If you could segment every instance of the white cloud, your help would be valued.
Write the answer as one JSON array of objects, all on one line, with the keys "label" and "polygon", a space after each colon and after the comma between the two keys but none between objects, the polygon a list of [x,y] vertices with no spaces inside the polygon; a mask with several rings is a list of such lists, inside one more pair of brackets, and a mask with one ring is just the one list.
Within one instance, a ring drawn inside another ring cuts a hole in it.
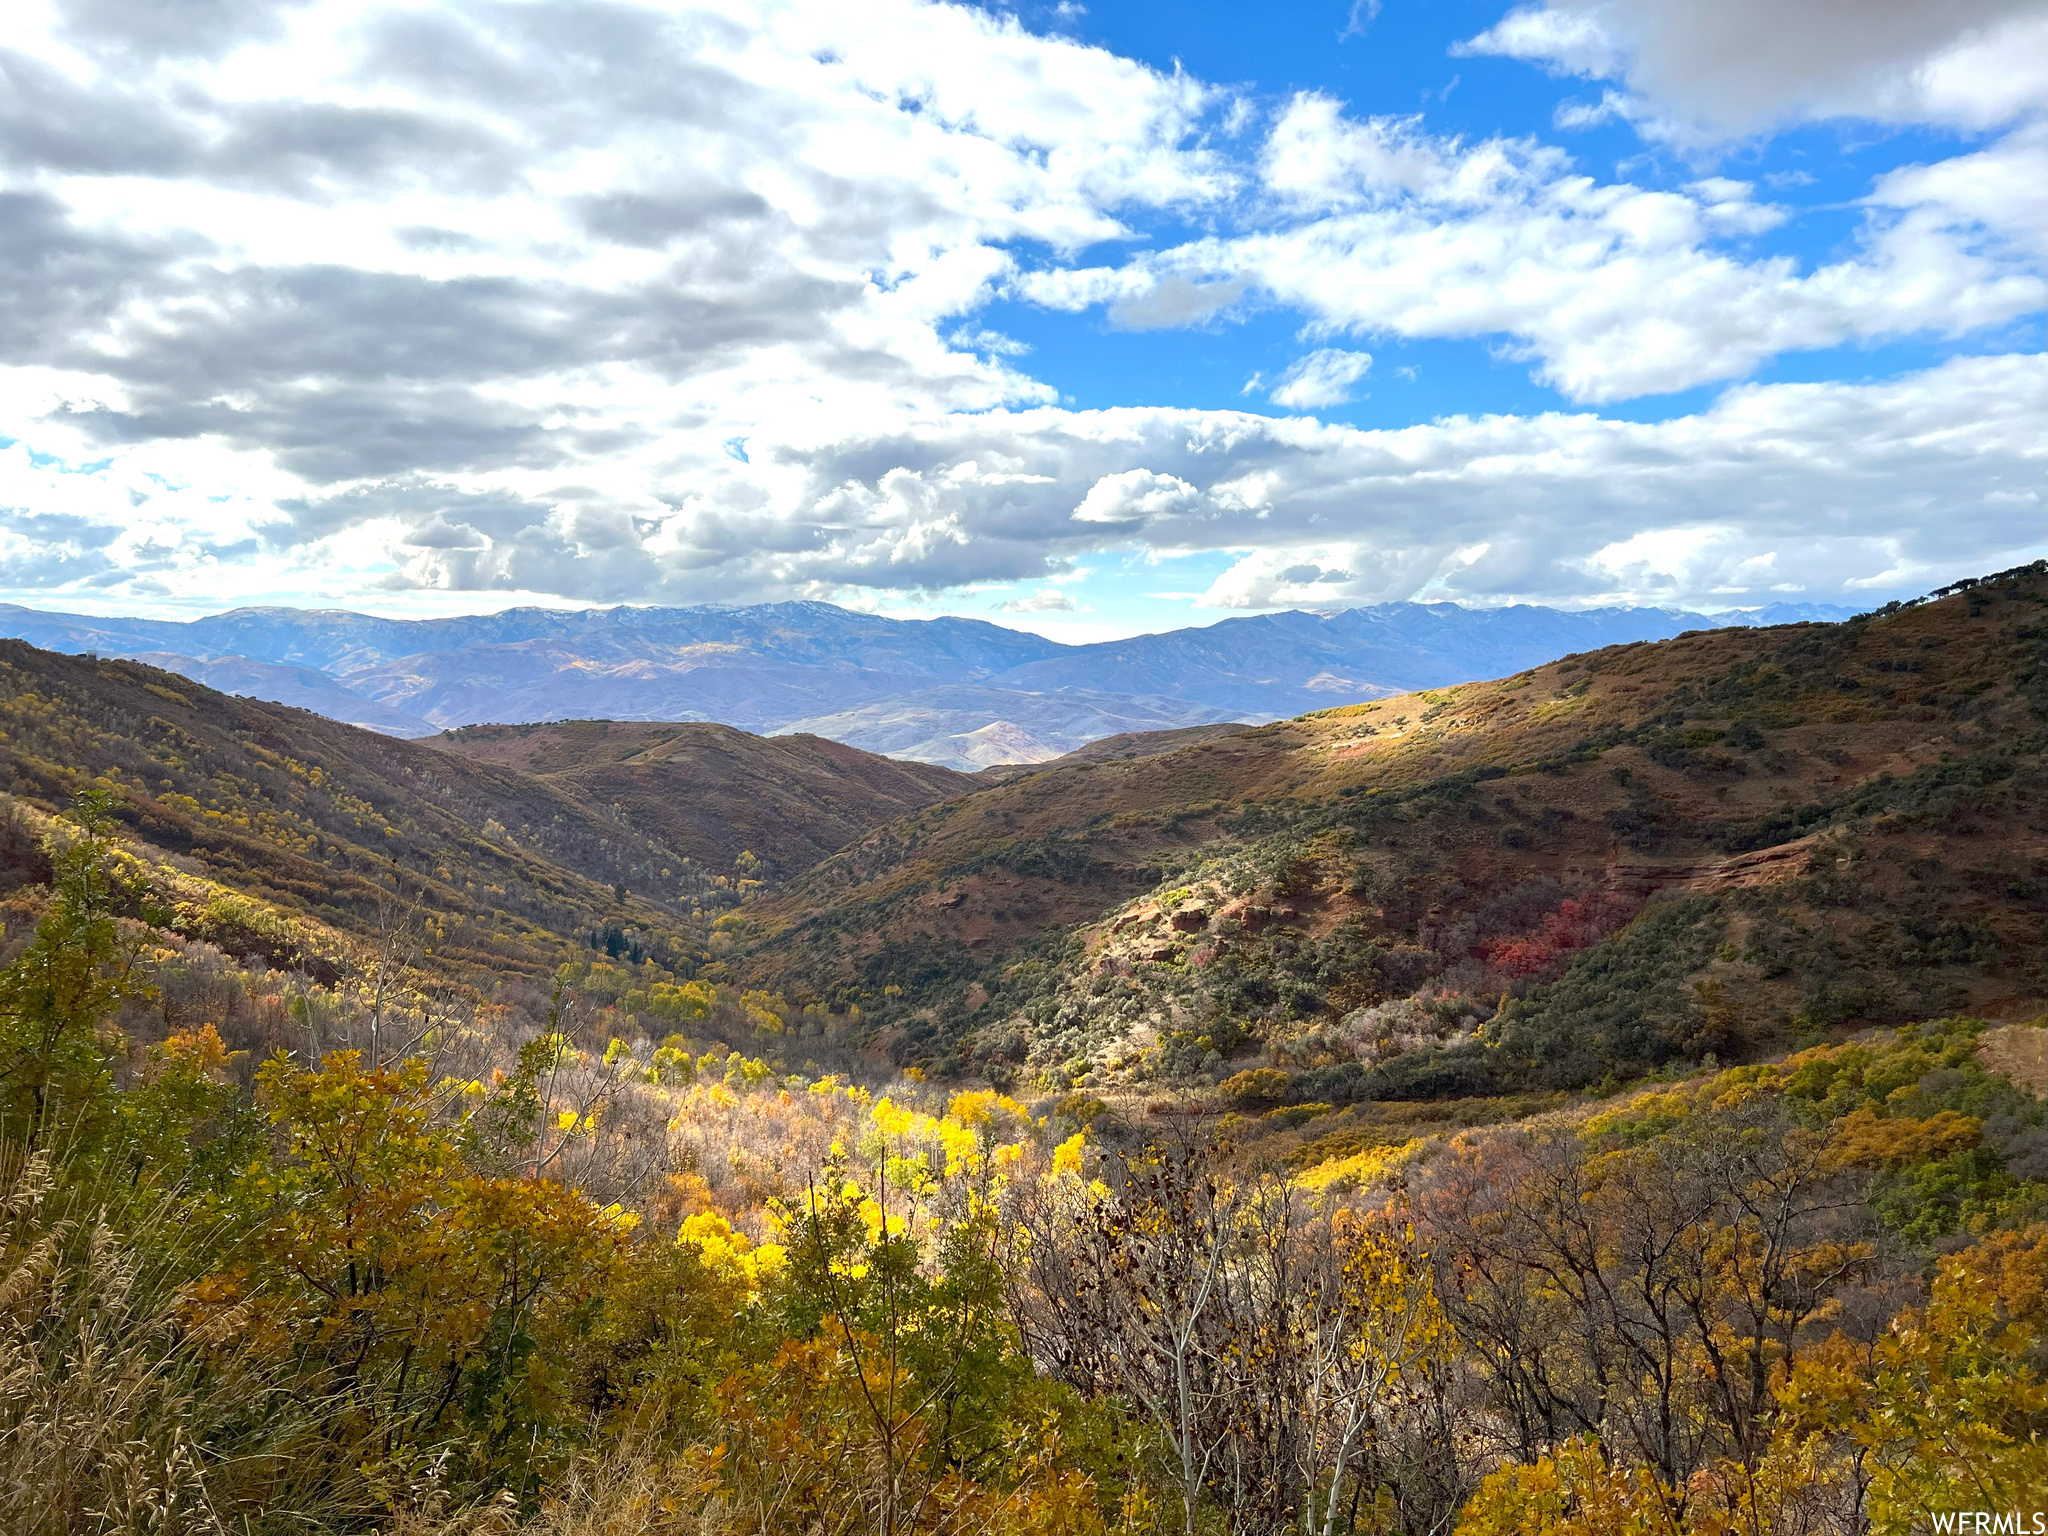
[{"label": "white cloud", "polygon": [[2048,193],[2043,190],[2042,167],[2048,160],[2048,122],[2036,122],[2013,132],[1980,151],[1929,163],[1902,167],[1880,176],[1865,206],[1896,212],[1938,237],[1951,231],[1980,230],[1993,239],[2008,242],[2014,255],[2037,259],[2048,254]]},{"label": "white cloud", "polygon": [[1594,8],[1563,5],[1519,6],[1488,30],[1452,49],[1454,55],[1496,54],[1549,65],[1561,71],[1590,78],[1604,78],[1618,73],[1626,62],[1625,49]]},{"label": "white cloud", "polygon": [[1603,93],[1599,102],[1590,103],[1573,100],[1562,101],[1553,112],[1553,125],[1561,130],[1574,131],[1592,128],[1617,119],[1626,119],[1630,114],[1632,104],[1624,94],[1610,90]]},{"label": "white cloud", "polygon": [[2031,7],[2001,24],[1976,31],[1918,65],[1886,94],[1880,117],[1893,121],[1924,121],[1967,129],[1990,129],[2043,111],[2048,105],[2048,20]]},{"label": "white cloud", "polygon": [[535,496],[577,487],[569,502],[638,517],[732,481],[729,469],[701,463],[696,442],[746,440],[759,422],[877,422],[921,410],[978,409],[1051,398],[1013,363],[1014,347],[945,340],[1014,268],[1009,241],[1054,254],[1123,235],[1122,211],[1209,202],[1230,192],[1233,172],[1196,137],[1220,97],[1197,81],[1022,28],[971,7],[882,0],[852,10],[820,0],[654,3],[327,0],[213,15],[220,27],[161,30],[141,0],[96,0],[92,7],[20,7],[0,58],[0,255],[15,284],[0,335],[0,398],[62,378],[66,417],[5,421],[51,446],[201,445],[245,483],[277,468],[298,492],[411,477]]},{"label": "white cloud", "polygon": [[1359,551],[1355,546],[1310,545],[1271,550],[1256,550],[1242,557],[1213,581],[1209,588],[1195,599],[1197,609],[1261,609],[1282,606],[1312,607],[1334,602],[1351,574],[1343,562],[1355,559]]},{"label": "white cloud", "polygon": [[[260,499],[217,504],[196,491],[164,492],[128,451],[70,472],[16,448],[0,452],[0,507],[39,507],[41,521],[0,515],[0,585],[19,593],[100,592],[119,579],[132,600],[253,600],[293,585],[302,596],[359,593],[383,576],[428,589],[562,590],[613,600],[686,601],[942,589],[1056,577],[1087,552],[1118,544],[1165,557],[1234,550],[1237,561],[1201,598],[1206,605],[1338,604],[1429,593],[1466,601],[1648,602],[1714,606],[1927,585],[2035,557],[2041,545],[2048,361],[2036,355],[1961,359],[1887,383],[1739,386],[1701,413],[1652,424],[1583,413],[1464,418],[1377,432],[1245,413],[1135,408],[1086,412],[1052,408],[941,415],[827,435],[763,432],[720,493],[641,519],[418,484],[333,521],[318,502],[303,515],[320,533],[282,551],[262,547]],[[450,530],[424,546],[404,540],[420,528]],[[408,515],[407,489],[441,515]]]},{"label": "white cloud", "polygon": [[1352,0],[1345,26],[1338,32],[1338,40],[1342,42],[1365,35],[1378,16],[1383,0]]},{"label": "white cloud", "polygon": [[1336,349],[1320,349],[1304,356],[1290,366],[1268,393],[1274,402],[1291,410],[1309,410],[1345,403],[1352,398],[1351,390],[1369,371],[1372,360],[1370,354]]},{"label": "white cloud", "polygon": [[1864,201],[1867,217],[1854,252],[1805,272],[1788,256],[1747,257],[1725,243],[1773,228],[1786,211],[1754,199],[1750,184],[1716,176],[1674,193],[1593,180],[1558,150],[1525,140],[1464,141],[1428,135],[1414,118],[1349,119],[1329,97],[1298,96],[1277,119],[1262,158],[1263,181],[1286,215],[1253,232],[1197,240],[1090,279],[1094,291],[1129,295],[1146,283],[1192,287],[1245,283],[1263,300],[1304,310],[1320,334],[1506,340],[1509,355],[1532,362],[1537,377],[1577,402],[1612,401],[1741,377],[1777,354],[1922,334],[1953,337],[2039,310],[2048,294],[2039,251],[2041,126],[2024,125],[1983,150],[1881,178]]},{"label": "white cloud", "polygon": [[[2048,362],[2037,356],[1962,359],[1888,383],[1740,386],[1704,412],[1660,423],[1619,422],[1588,414],[1462,418],[1398,430],[1363,431],[1304,420],[1189,411],[1033,411],[962,418],[886,446],[854,441],[821,452],[811,473],[831,484],[849,459],[924,460],[921,477],[977,536],[969,549],[1000,540],[1033,559],[1076,552],[1101,533],[1062,515],[1079,485],[1121,534],[1164,556],[1234,548],[1241,558],[1204,596],[1209,604],[1369,602],[1430,590],[1467,601],[1566,600],[1731,605],[1797,590],[1822,596],[1885,580],[1902,588],[2014,563],[2038,553],[2047,449],[2037,425],[2048,398]],[[1022,497],[1019,480],[946,479],[945,464],[989,462],[991,443],[1044,479]]]},{"label": "white cloud", "polygon": [[1073,521],[1082,523],[1139,525],[1198,503],[1202,498],[1193,485],[1174,476],[1139,468],[1103,475],[1093,483],[1073,513]]},{"label": "white cloud", "polygon": [[1653,134],[1704,145],[1790,122],[1838,117],[1983,129],[2008,124],[2048,106],[2048,17],[2027,0],[1548,0],[1519,8],[1453,52],[1504,54],[1579,77],[1625,81],[1629,96],[1609,99]]},{"label": "white cloud", "polygon": [[1049,612],[1076,612],[1083,611],[1080,605],[1071,597],[1055,589],[1043,589],[1026,597],[1008,600],[999,605],[999,612],[1019,614],[1037,614]]}]

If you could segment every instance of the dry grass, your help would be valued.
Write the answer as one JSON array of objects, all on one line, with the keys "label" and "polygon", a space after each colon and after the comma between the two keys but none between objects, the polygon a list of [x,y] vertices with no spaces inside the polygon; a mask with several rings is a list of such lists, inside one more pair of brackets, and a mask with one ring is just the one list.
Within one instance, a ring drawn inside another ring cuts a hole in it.
[{"label": "dry grass", "polygon": [[537,1512],[522,1520],[512,1499],[502,1498],[447,1514],[430,1510],[400,1516],[389,1528],[388,1536],[555,1536],[730,1536],[738,1530],[724,1499],[716,1493],[717,1477],[705,1478],[702,1459],[663,1453],[658,1447],[627,1442],[605,1456],[580,1461],[570,1469]]},{"label": "dry grass", "polygon": [[1976,1055],[1987,1069],[2002,1074],[2038,1097],[2048,1097],[2048,1027],[2038,1022],[2030,1024],[2013,1024],[1986,1031],[1978,1041]]},{"label": "dry grass", "polygon": [[14,1159],[16,1171],[1,1202],[9,1239],[0,1268],[0,1528],[16,1536],[95,1536],[99,1533],[211,1533],[229,1530],[213,1506],[206,1458],[191,1436],[196,1407],[172,1309],[147,1282],[134,1249],[120,1242],[103,1219],[83,1224],[54,1217],[47,1211],[54,1182],[46,1154]]},{"label": "dry grass", "polygon": [[187,1329],[180,1316],[186,1280],[206,1267],[199,1256],[215,1235],[175,1198],[66,1182],[63,1161],[0,1137],[0,1532],[16,1536],[251,1536],[364,1528],[380,1505],[355,1456],[328,1435],[328,1404],[267,1380],[236,1334],[242,1319],[231,1311],[204,1330]]}]

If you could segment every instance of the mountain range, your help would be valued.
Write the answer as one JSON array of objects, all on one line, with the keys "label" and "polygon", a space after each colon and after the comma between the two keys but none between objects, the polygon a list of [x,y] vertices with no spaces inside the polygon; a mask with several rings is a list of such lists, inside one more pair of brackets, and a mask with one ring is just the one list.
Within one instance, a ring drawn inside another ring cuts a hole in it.
[{"label": "mountain range", "polygon": [[890,756],[971,772],[995,765],[1048,761],[1103,737],[1238,722],[1256,725],[1308,711],[1514,672],[1584,650],[1716,628],[1841,620],[1849,611],[1826,605],[1782,605],[1710,615],[1647,607],[1566,611],[1523,605],[1477,611],[1446,602],[1283,612],[1094,644],[1071,645],[974,619],[889,619],[815,602],[738,606],[564,610],[517,608],[490,615],[407,621],[343,611],[247,608],[187,621],[109,618],[0,605],[0,635],[59,652],[136,659],[231,694],[291,705],[394,736],[421,737],[481,723],[522,724],[569,719],[719,723],[762,734],[812,734]]}]

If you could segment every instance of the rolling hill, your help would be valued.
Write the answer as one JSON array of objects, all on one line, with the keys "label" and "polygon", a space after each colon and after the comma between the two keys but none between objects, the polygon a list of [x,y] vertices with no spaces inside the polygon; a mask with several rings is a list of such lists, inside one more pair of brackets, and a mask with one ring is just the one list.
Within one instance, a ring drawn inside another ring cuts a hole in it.
[{"label": "rolling hill", "polygon": [[[0,642],[0,772],[10,793],[42,809],[61,809],[83,788],[107,788],[126,832],[226,887],[364,939],[375,935],[395,905],[421,904],[443,931],[436,948],[445,965],[482,971],[534,971],[593,924],[625,924],[675,935],[677,854],[609,812],[529,774],[460,758],[288,707],[226,696],[138,662],[59,656],[15,642]],[[257,939],[201,926],[194,934],[245,954]]]},{"label": "rolling hill", "polygon": [[1015,666],[993,680],[1001,687],[1028,689],[1086,688],[1200,701],[1255,723],[1352,702],[1501,675],[1602,645],[1671,637],[1691,629],[1848,618],[1847,610],[1788,605],[1715,617],[1657,609],[1609,608],[1570,612],[1525,605],[1475,611],[1452,603],[1399,602],[1361,608],[1285,612],[1232,619],[1212,625],[1089,645]]},{"label": "rolling hill", "polygon": [[1711,1054],[1724,1058],[1953,1008],[2010,1018],[2040,1009],[2048,841],[2042,834],[2041,752],[2048,701],[2041,646],[2048,577],[2037,564],[1928,602],[1845,623],[1723,630],[1597,650],[1501,679],[1348,706],[1139,759],[1057,765],[903,818],[850,845],[759,907],[749,973],[761,984],[862,1006],[902,1059],[1084,1082],[1216,1079],[1253,1069],[1281,1096],[1401,1096],[1498,1091],[1503,1079],[1577,1085]]},{"label": "rolling hill", "polygon": [[1241,723],[1229,722],[1150,732],[1123,733],[1099,738],[1056,759],[1041,762],[998,765],[984,770],[976,777],[984,785],[1008,781],[1037,771],[1078,764],[1152,757],[1200,743],[1243,734],[1255,728]]},{"label": "rolling hill", "polygon": [[[229,696],[137,662],[65,655],[0,640],[0,788],[44,812],[67,806],[82,788],[107,789],[124,832],[177,867],[358,941],[374,941],[399,909],[418,910],[433,926],[436,970],[479,978],[548,970],[595,930],[630,932],[642,950],[688,966],[703,937],[703,919],[743,899],[735,857],[750,849],[765,863],[748,873],[757,882],[808,864],[873,826],[974,784],[943,769],[881,758],[816,738],[763,739],[721,726],[577,727],[466,733],[447,750],[345,725],[306,711]],[[232,903],[182,918],[190,932],[236,954],[294,966],[310,958]],[[39,878],[35,841],[8,835],[6,885]]]},{"label": "rolling hill", "polygon": [[550,725],[468,727],[431,738],[424,744],[469,761],[502,765],[537,777],[589,804],[606,806],[641,832],[700,864],[722,871],[746,851],[765,861],[768,875],[800,872],[872,828],[925,805],[973,791],[977,781],[937,765],[878,756],[810,734],[759,737],[719,724],[574,721]]}]

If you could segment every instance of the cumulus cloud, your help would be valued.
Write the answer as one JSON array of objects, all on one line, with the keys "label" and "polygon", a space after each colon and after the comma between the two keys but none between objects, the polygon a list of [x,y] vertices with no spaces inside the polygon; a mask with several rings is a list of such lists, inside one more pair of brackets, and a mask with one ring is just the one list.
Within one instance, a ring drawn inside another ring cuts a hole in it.
[{"label": "cumulus cloud", "polygon": [[791,5],[743,21],[716,8],[459,1],[422,8],[324,1],[294,10],[218,4],[196,11],[190,36],[156,27],[154,7],[93,0],[55,9],[16,33],[0,64],[0,163],[21,179],[0,209],[0,238],[14,283],[4,362],[93,372],[110,397],[84,425],[108,443],[203,437],[277,456],[310,482],[516,464],[539,469],[688,425],[703,411],[765,416],[825,388],[948,408],[1030,400],[1043,391],[996,360],[946,346],[935,323],[968,308],[1010,264],[1001,243],[1027,237],[1054,251],[1119,235],[1118,207],[1204,201],[1226,184],[1215,160],[1187,142],[1209,99],[1201,85],[956,7]]},{"label": "cumulus cloud", "polygon": [[1624,82],[1628,93],[1609,102],[1667,138],[1708,144],[1794,121],[1840,117],[1985,129],[2038,113],[2048,98],[2048,16],[2024,0],[1564,0],[1519,7],[1455,51],[1516,57],[1565,74]]},{"label": "cumulus cloud", "polygon": [[[1786,594],[1914,584],[2016,560],[2038,542],[2048,366],[2039,356],[1962,359],[1888,383],[1741,386],[1706,411],[1658,423],[1620,422],[1590,414],[1460,418],[1396,430],[1365,431],[1303,419],[1174,410],[1030,411],[957,418],[887,440],[821,445],[807,464],[812,485],[830,490],[846,544],[807,552],[800,564],[827,581],[866,540],[896,540],[942,516],[973,536],[956,545],[919,544],[926,584],[994,579],[993,558],[1009,559],[1011,576],[1040,574],[1048,560],[1084,552],[1110,530],[1166,555],[1234,548],[1241,556],[1205,599],[1228,606],[1379,601],[1423,590],[1475,601],[1539,600],[1680,602],[1723,606]],[[918,463],[871,486],[846,485],[847,462]],[[1078,487],[1101,521],[1070,515]]]},{"label": "cumulus cloud", "polygon": [[[765,422],[790,442],[925,415],[1050,400],[1002,336],[958,333],[1026,247],[1051,256],[1124,235],[1127,210],[1203,206],[1230,192],[1235,173],[1198,140],[1221,96],[1204,85],[964,7],[884,0],[853,12],[813,0],[758,4],[321,0],[286,6],[205,0],[166,25],[161,8],[128,0],[53,0],[20,8],[0,49],[0,251],[11,293],[0,313],[0,433],[69,464],[107,464],[154,520],[183,516],[187,494],[273,551],[375,566],[390,583],[517,584],[589,598],[629,595],[646,578],[641,546],[658,549],[671,570],[712,569],[753,540],[791,551],[834,541],[829,528],[757,525],[780,471],[721,445],[752,442]],[[915,549],[957,538],[940,517],[891,552],[851,557],[886,583]],[[1180,323],[1201,309],[1151,295],[1129,323]]]},{"label": "cumulus cloud", "polygon": [[1239,558],[1196,599],[1197,607],[1215,609],[1259,609],[1280,606],[1313,607],[1336,600],[1353,581],[1352,573],[1340,563],[1333,563],[1326,570],[1324,562],[1344,562],[1356,558],[1361,551],[1356,545],[1312,545],[1268,550],[1255,550]]},{"label": "cumulus cloud", "polygon": [[1134,469],[1103,475],[1092,484],[1073,514],[1074,522],[1139,526],[1201,502],[1201,494],[1193,485],[1173,475],[1157,473],[1147,469]]},{"label": "cumulus cloud", "polygon": [[[428,482],[394,489],[385,509],[446,499],[438,519],[354,521],[319,547],[321,561],[367,574],[401,527],[448,531],[408,551],[403,580],[428,587],[510,586],[616,600],[703,601],[748,594],[830,595],[856,587],[930,590],[1049,577],[1106,540],[1131,540],[1162,556],[1231,549],[1237,559],[1201,599],[1210,606],[1332,605],[1424,594],[1483,603],[1518,600],[1744,605],[1789,595],[1903,590],[2029,558],[2041,525],[2048,363],[2036,355],[1959,360],[1888,383],[1741,386],[1698,414],[1658,423],[1620,422],[1590,414],[1458,418],[1397,430],[1366,431],[1301,419],[1160,408],[1085,412],[1049,408],[929,418],[885,433],[771,445],[785,480],[751,507],[644,519],[559,508],[524,523],[517,507],[471,508]],[[130,482],[120,464],[68,474],[17,449],[0,453],[0,504],[66,501],[76,530],[37,547],[65,550],[77,575],[101,557],[138,558],[108,541],[144,536],[121,522]],[[203,503],[151,524],[157,580],[222,589],[229,522]],[[24,577],[53,583],[68,578],[55,563]],[[461,530],[496,527],[486,548]]]}]

